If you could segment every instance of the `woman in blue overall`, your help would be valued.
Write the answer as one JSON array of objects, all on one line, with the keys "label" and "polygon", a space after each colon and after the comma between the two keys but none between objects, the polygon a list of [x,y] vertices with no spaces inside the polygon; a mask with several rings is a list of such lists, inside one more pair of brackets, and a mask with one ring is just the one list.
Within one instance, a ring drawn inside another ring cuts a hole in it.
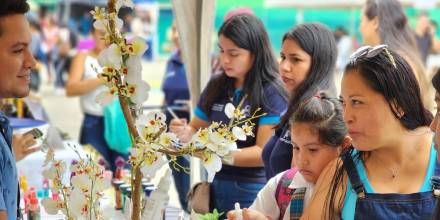
[{"label": "woman in blue overall", "polygon": [[301,24],[290,30],[285,34],[282,40],[281,58],[279,68],[280,73],[286,89],[290,94],[290,100],[288,110],[284,114],[281,121],[274,134],[263,149],[263,158],[267,180],[281,172],[290,169],[292,157],[292,147],[290,139],[290,132],[288,123],[288,119],[304,100],[308,100],[320,90],[327,90],[330,94],[335,95],[336,91],[333,79],[337,54],[337,49],[335,40],[333,34],[326,26],[316,23]]},{"label": "woman in blue overall", "polygon": [[[434,141],[434,145],[437,151],[437,161],[440,162],[439,146],[440,142],[440,113],[439,109],[440,105],[440,69],[438,69],[436,73],[432,79],[432,84],[436,92],[435,93],[435,102],[437,107],[435,116],[430,126],[431,130],[435,132]],[[434,214],[433,219],[440,219],[440,199],[437,199],[437,202],[435,210],[433,216]],[[431,179],[433,185],[437,186],[435,187],[440,187],[440,176],[436,176]],[[440,167],[437,167],[438,170]]]},{"label": "woman in blue overall", "polygon": [[432,143],[432,133],[428,127],[432,119],[432,114],[423,107],[420,91],[416,78],[410,66],[400,55],[388,49],[386,45],[380,45],[373,48],[368,46],[362,47],[351,56],[342,80],[341,97],[345,110],[344,119],[349,131],[349,135],[352,139],[352,145],[342,152],[340,159],[331,162],[322,173],[318,181],[312,201],[306,209],[301,219],[367,219],[371,220],[390,219],[431,219],[436,198],[433,193],[433,188],[430,179],[435,173],[437,152]]},{"label": "woman in blue overall", "polygon": [[287,96],[283,90],[283,86],[278,74],[276,60],[271,48],[268,36],[263,24],[257,17],[247,14],[238,14],[225,21],[218,32],[219,39],[220,59],[224,71],[213,76],[201,94],[195,112],[195,116],[186,127],[183,120],[171,120],[170,128],[183,141],[188,140],[199,128],[208,126],[213,122],[229,123],[228,119],[224,112],[224,108],[227,103],[232,103],[236,106],[242,102],[242,108],[246,113],[247,118],[258,108],[262,108],[260,112],[268,114],[255,120],[254,137],[247,137],[246,141],[238,141],[237,145],[241,151],[232,152],[233,163],[223,164],[221,171],[217,173],[211,185],[213,199],[211,207],[216,208],[221,212],[225,212],[234,208],[234,203],[239,202],[242,207],[250,207],[258,192],[265,184],[266,178],[261,157],[262,148],[270,137],[274,126],[279,122],[281,112],[286,108]]}]

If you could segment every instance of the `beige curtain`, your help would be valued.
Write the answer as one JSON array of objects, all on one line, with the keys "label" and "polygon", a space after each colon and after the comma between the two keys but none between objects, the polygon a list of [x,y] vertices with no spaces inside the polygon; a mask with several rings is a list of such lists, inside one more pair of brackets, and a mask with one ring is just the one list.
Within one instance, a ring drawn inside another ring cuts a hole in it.
[{"label": "beige curtain", "polygon": [[[211,74],[211,61],[210,57],[211,45],[211,39],[213,28],[215,13],[215,0],[172,0],[174,16],[179,33],[180,43],[183,61],[185,65],[186,73],[190,91],[192,108],[195,106],[202,90],[208,81]],[[202,171],[200,161],[197,159],[191,158],[191,185],[201,180],[204,172],[197,172]]]},{"label": "beige curtain", "polygon": [[210,63],[211,38],[213,29],[215,10],[215,0],[173,0],[173,11],[176,20],[180,38],[183,60],[185,64],[186,72],[190,90],[192,105],[195,106],[201,91],[209,79],[211,70]]}]

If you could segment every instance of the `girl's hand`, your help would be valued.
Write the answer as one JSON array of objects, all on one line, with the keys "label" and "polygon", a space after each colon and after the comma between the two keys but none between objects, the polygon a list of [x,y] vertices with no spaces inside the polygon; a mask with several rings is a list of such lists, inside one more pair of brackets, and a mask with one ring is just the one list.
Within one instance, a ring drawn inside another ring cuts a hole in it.
[{"label": "girl's hand", "polygon": [[187,124],[187,120],[185,119],[172,119],[170,122],[169,126],[170,130],[171,131],[175,133],[176,133],[183,129]]},{"label": "girl's hand", "polygon": [[[262,213],[258,211],[246,208],[243,208],[242,211],[243,216],[243,220],[272,220],[271,218],[266,216]],[[228,212],[227,215],[228,220],[236,220],[236,215],[235,210],[232,210]]]},{"label": "girl's hand", "polygon": [[185,143],[190,141],[194,132],[191,126],[187,125],[187,120],[185,119],[172,119],[170,122],[169,128],[171,132],[175,133],[176,135],[179,139],[180,140]]}]

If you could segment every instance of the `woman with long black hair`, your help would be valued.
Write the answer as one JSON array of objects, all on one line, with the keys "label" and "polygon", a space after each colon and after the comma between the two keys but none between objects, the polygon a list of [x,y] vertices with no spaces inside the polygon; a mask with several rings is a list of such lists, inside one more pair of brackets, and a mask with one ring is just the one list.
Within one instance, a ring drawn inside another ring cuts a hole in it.
[{"label": "woman with long black hair", "polygon": [[219,39],[220,59],[223,70],[222,73],[214,75],[205,88],[202,93],[195,111],[195,116],[187,126],[183,120],[171,120],[170,129],[183,141],[188,141],[199,128],[208,126],[213,122],[229,123],[229,119],[224,112],[226,103],[233,103],[235,107],[241,102],[247,118],[260,107],[262,113],[268,114],[255,120],[254,137],[249,137],[244,141],[238,141],[237,145],[240,150],[231,154],[232,162],[224,163],[221,170],[217,173],[211,185],[213,200],[212,207],[216,208],[221,212],[233,209],[234,203],[239,202],[242,207],[249,207],[255,198],[259,190],[264,186],[266,179],[261,156],[262,149],[272,134],[272,129],[279,121],[281,112],[286,109],[287,97],[277,71],[277,63],[272,51],[267,33],[262,23],[257,17],[247,14],[241,14],[233,16],[225,21],[218,32]]},{"label": "woman with long black hair", "polygon": [[263,157],[266,173],[266,177],[269,179],[281,172],[290,169],[292,157],[292,147],[290,137],[290,130],[288,120],[301,103],[312,98],[319,90],[327,90],[330,94],[335,95],[334,76],[337,53],[336,43],[332,32],[324,25],[317,23],[305,23],[297,26],[288,31],[284,36],[282,40],[281,61],[280,59],[279,70],[286,89],[290,95],[290,101],[287,110],[282,117],[281,121],[274,134],[263,149]]},{"label": "woman with long black hair", "polygon": [[422,100],[425,107],[431,111],[433,104],[431,90],[424,65],[421,59],[420,53],[418,49],[415,36],[415,32],[410,28],[407,16],[406,15],[401,4],[398,0],[367,0],[363,8],[362,13],[360,27],[360,31],[365,45],[374,46],[382,44],[388,45],[389,49],[393,50],[403,57],[410,66],[418,81],[421,91]]}]

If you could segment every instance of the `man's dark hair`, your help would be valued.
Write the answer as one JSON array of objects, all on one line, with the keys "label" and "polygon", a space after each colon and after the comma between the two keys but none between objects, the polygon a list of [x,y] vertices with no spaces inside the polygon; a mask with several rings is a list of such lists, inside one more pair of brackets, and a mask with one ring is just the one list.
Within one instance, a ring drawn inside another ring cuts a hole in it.
[{"label": "man's dark hair", "polygon": [[[0,5],[0,20],[7,16],[17,14],[24,14],[29,11],[29,5],[27,2],[27,0],[2,0],[2,2]],[[2,35],[3,31],[1,25],[0,26],[0,36]]]}]

